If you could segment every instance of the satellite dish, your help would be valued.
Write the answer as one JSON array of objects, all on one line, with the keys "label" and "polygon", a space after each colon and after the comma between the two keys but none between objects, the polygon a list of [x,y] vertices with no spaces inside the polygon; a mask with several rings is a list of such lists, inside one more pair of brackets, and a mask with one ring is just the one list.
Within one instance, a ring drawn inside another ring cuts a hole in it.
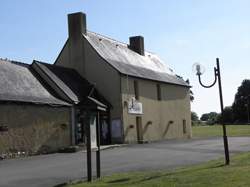
[{"label": "satellite dish", "polygon": [[197,74],[195,75],[202,75],[205,71],[205,67],[198,63],[194,63],[192,67],[193,72]]}]

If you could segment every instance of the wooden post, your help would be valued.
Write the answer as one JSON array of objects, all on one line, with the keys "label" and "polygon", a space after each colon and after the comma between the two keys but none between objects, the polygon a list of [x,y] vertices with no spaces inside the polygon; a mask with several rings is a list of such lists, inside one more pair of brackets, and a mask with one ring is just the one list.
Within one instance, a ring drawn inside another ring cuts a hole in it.
[{"label": "wooden post", "polygon": [[97,118],[96,122],[97,120],[96,127],[97,143],[96,159],[96,166],[97,174],[97,178],[100,178],[101,176],[101,170],[100,155],[100,115],[98,110],[97,114]]},{"label": "wooden post", "polygon": [[90,114],[87,110],[85,118],[86,139],[87,155],[87,181],[90,182],[92,181],[92,167],[91,150],[91,140],[90,123]]}]

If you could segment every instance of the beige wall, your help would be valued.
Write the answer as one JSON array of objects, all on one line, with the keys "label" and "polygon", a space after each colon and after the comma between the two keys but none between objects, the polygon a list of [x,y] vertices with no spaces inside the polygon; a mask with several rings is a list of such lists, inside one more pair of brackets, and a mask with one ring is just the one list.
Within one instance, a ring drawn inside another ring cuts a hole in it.
[{"label": "beige wall", "polygon": [[[136,121],[136,115],[128,114],[127,107],[125,103],[134,95],[134,80],[138,80],[139,90],[139,101],[142,102],[143,108],[142,122],[143,136],[143,140],[148,141],[152,141],[164,139],[175,138],[186,138],[191,137],[191,123],[189,89],[184,87],[174,85],[166,84],[161,83],[161,90],[162,100],[158,102],[157,95],[157,82],[139,79],[137,79],[130,77],[122,76],[121,82],[122,90],[123,115],[124,133],[125,142],[137,142]],[[183,120],[186,120],[187,131],[184,135],[183,130]],[[173,121],[173,123],[169,125],[169,121]]]},{"label": "beige wall", "polygon": [[77,53],[81,53],[84,54],[81,60],[74,61],[70,62],[70,42],[68,41],[61,52],[55,63],[57,65],[74,69],[83,77],[96,86],[97,90],[104,96],[106,100],[110,102],[113,107],[110,112],[111,112],[111,119],[121,118],[121,105],[120,82],[120,76],[118,72],[101,58],[84,37],[79,40],[83,43],[83,48],[77,49]]},{"label": "beige wall", "polygon": [[[84,78],[88,80],[90,83],[94,84],[96,88],[99,92],[112,106],[110,110],[110,115],[111,121],[116,120],[121,120],[122,116],[121,94],[120,89],[121,88],[120,83],[120,76],[119,72],[109,65],[95,50],[83,36],[74,44],[75,41],[68,40],[65,45],[55,63],[57,65],[74,69]],[[122,141],[122,137],[117,138],[111,135],[113,143],[119,143]],[[78,60],[72,60],[72,50],[75,54],[80,53],[83,55],[78,55]],[[70,48],[76,49],[74,50]]]},{"label": "beige wall", "polygon": [[104,96],[106,100],[110,102],[113,107],[110,112],[111,112],[111,120],[114,119],[121,118],[122,113],[121,108],[121,104],[120,83],[120,76],[119,72],[112,67],[105,61],[99,55],[92,47],[85,38],[84,40],[84,44],[86,52],[85,53],[86,63],[85,69],[86,67],[86,79],[96,86],[97,90]]},{"label": "beige wall", "polygon": [[0,125],[4,125],[8,126],[9,130],[5,132],[0,132],[0,153],[12,152],[23,151],[33,153],[45,151],[49,151],[49,152],[58,150],[58,148],[69,146],[71,142],[70,135],[70,108],[62,107],[58,108],[42,105],[28,105],[24,104],[20,105],[14,104],[1,104],[0,109]]},{"label": "beige wall", "polygon": [[77,72],[83,76],[85,76],[85,58],[84,53],[85,49],[83,43],[82,37],[72,41],[73,40],[68,39],[64,45],[64,46],[62,49],[55,62],[56,65],[63,66],[63,67],[75,69]]}]

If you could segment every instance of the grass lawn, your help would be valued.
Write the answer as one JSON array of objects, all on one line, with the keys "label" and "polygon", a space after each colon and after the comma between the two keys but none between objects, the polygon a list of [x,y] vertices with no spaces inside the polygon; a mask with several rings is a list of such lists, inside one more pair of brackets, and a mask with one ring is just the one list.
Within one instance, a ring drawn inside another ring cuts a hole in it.
[{"label": "grass lawn", "polygon": [[[222,126],[220,125],[215,125],[211,126],[193,126],[192,129],[192,134],[194,138],[197,137],[207,137],[222,136]],[[250,125],[227,125],[227,132],[228,136],[250,136]]]},{"label": "grass lawn", "polygon": [[213,186],[220,187],[241,187],[250,186],[250,153],[244,153],[232,157],[230,166],[223,166],[223,159],[213,161],[203,164],[180,169],[172,170],[174,171],[143,172],[120,174],[116,174],[111,176],[105,177],[98,181],[95,181],[91,183],[85,183],[73,185],[67,187],[209,187]]}]

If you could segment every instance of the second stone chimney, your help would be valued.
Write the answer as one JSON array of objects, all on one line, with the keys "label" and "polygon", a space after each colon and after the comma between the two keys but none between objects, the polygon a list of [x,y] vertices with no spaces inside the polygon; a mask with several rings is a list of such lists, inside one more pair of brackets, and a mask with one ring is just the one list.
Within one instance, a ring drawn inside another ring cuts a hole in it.
[{"label": "second stone chimney", "polygon": [[134,36],[129,38],[130,43],[129,44],[129,48],[135,52],[137,52],[139,54],[143,56],[145,55],[144,48],[144,38],[141,36]]}]

